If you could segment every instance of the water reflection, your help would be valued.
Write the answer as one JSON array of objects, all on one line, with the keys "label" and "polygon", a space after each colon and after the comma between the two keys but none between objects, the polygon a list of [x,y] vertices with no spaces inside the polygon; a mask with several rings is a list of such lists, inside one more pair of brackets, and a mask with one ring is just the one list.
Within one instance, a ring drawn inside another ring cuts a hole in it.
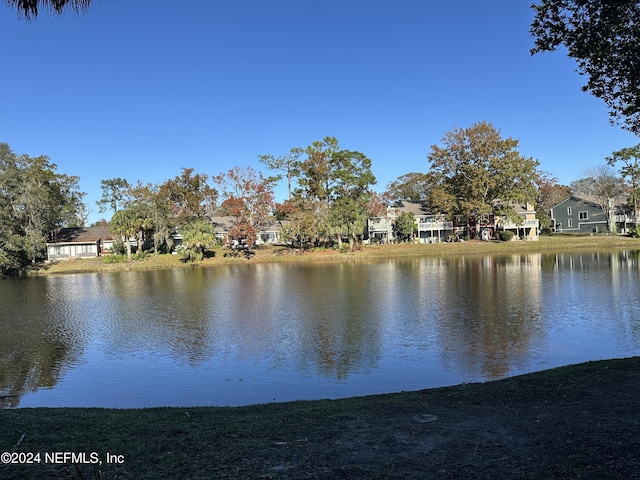
[{"label": "water reflection", "polygon": [[[82,355],[86,341],[87,331],[84,324],[78,321],[74,313],[77,303],[84,300],[79,292],[80,282],[72,280],[65,282],[65,292],[58,292],[59,279],[53,279],[49,282],[38,279],[5,279],[0,281],[1,309],[0,334],[0,406],[17,406],[21,395],[44,388],[53,388],[63,372],[78,362]],[[51,301],[55,301],[58,314],[54,314],[48,306]],[[82,283],[92,281],[89,275]]]},{"label": "water reflection", "polygon": [[468,381],[479,381],[584,360],[638,354],[640,339],[639,261],[637,252],[595,253],[584,254],[520,255],[485,257],[417,258],[320,264],[244,264],[182,270],[93,274],[1,281],[0,286],[0,400],[4,406],[104,406],[127,407],[169,405],[243,404],[302,398],[324,398],[431,387]]},{"label": "water reflection", "polygon": [[444,347],[446,365],[461,370],[470,378],[478,377],[491,379],[506,376],[513,368],[522,368],[531,354],[542,343],[543,335],[541,312],[541,284],[540,255],[515,255],[507,257],[485,257],[481,259],[459,259],[451,261],[446,289],[451,303],[439,325],[440,340]]}]

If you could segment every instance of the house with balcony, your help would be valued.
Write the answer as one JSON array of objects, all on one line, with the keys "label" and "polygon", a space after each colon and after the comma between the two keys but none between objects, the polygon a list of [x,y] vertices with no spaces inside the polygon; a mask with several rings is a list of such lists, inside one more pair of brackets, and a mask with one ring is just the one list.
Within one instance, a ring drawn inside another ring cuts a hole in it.
[{"label": "house with balcony", "polygon": [[[533,204],[511,204],[510,207],[516,214],[510,218],[492,214],[482,217],[476,216],[454,215],[450,220],[446,214],[427,212],[421,203],[404,201],[400,201],[396,205],[388,207],[385,215],[369,219],[368,226],[368,239],[374,243],[388,243],[394,240],[393,226],[396,219],[404,212],[413,213],[416,224],[416,239],[422,243],[436,243],[447,240],[453,235],[461,239],[466,238],[488,240],[495,239],[499,231],[506,230],[513,231],[515,239],[538,240],[539,223]],[[494,202],[494,207],[498,208],[501,202]]]},{"label": "house with balcony", "polygon": [[512,231],[514,234],[514,238],[531,241],[537,241],[539,238],[539,221],[536,217],[536,212],[533,204],[527,203],[523,205],[513,203],[512,207],[515,211],[517,218],[513,219],[503,218],[499,218],[497,221],[498,228],[504,231]]},{"label": "house with balcony", "polygon": [[437,243],[446,240],[453,232],[453,222],[447,220],[443,214],[433,214],[426,211],[421,203],[405,201],[400,201],[395,204],[387,207],[385,215],[371,218],[368,220],[367,233],[367,237],[371,243],[388,243],[395,240],[394,229],[394,224],[397,218],[404,213],[412,213],[416,224],[415,228],[416,240],[422,243]]}]

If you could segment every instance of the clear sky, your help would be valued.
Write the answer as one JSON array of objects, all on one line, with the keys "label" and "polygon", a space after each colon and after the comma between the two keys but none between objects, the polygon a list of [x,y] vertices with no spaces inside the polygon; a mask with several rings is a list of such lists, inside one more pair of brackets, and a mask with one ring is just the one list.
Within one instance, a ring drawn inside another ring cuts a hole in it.
[{"label": "clear sky", "polygon": [[[0,79],[0,142],[7,142],[17,154],[48,155],[60,173],[79,176],[92,222],[105,215],[97,213],[101,179],[119,177],[156,184],[180,174],[181,167],[194,168],[196,172],[216,175],[235,166],[252,166],[265,172],[257,157],[261,154],[279,155],[330,135],[339,139],[341,147],[362,152],[371,159],[380,192],[394,179],[408,172],[428,170],[427,153],[451,128],[466,128],[479,121],[490,121],[504,136],[520,140],[520,153],[540,160],[540,167],[566,185],[582,176],[587,168],[601,164],[612,151],[640,143],[637,137],[609,124],[605,104],[579,89],[585,82],[562,51],[530,57],[531,0],[446,0],[194,0],[187,2],[163,0],[98,0],[87,14],[52,17],[45,13],[29,24],[6,6],[0,6],[0,37],[2,68]],[[287,190],[283,182],[276,194],[282,201]]]}]

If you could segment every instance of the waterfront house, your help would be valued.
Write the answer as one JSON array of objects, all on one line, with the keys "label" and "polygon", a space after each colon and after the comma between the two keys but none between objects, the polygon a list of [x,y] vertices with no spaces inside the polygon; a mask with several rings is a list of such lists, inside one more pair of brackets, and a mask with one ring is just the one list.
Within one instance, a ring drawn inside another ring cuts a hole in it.
[{"label": "waterfront house", "polygon": [[[256,232],[256,245],[271,244],[275,244],[280,242],[280,229],[287,221],[272,220]],[[215,237],[222,242],[225,242],[230,230],[233,226],[235,221],[235,217],[229,216],[212,216],[209,220],[213,227]],[[174,248],[182,244],[183,237],[178,228],[172,234]]]},{"label": "waterfront house", "polygon": [[503,217],[498,218],[496,222],[499,229],[505,231],[511,231],[515,236],[514,238],[531,241],[537,241],[539,238],[539,221],[536,217],[536,212],[533,204],[527,203],[525,204],[512,204],[511,206],[517,215],[517,219],[510,219]]},{"label": "waterfront house", "polygon": [[63,228],[51,235],[50,239],[46,244],[48,261],[78,258],[96,257],[103,254],[110,249],[115,241],[107,226],[98,226],[96,227],[85,227]]},{"label": "waterfront house", "polygon": [[[556,232],[595,233],[608,232],[607,216],[594,197],[572,195],[551,208],[550,215]],[[620,195],[613,200],[614,223],[618,232],[625,232],[634,225],[633,216],[628,205],[628,195]]]},{"label": "waterfront house", "polygon": [[[509,219],[492,213],[482,218],[475,216],[454,215],[450,221],[445,214],[427,212],[421,203],[404,201],[400,201],[395,205],[388,207],[385,215],[371,218],[368,222],[368,237],[371,242],[380,243],[388,243],[395,239],[393,228],[395,220],[404,212],[413,213],[416,224],[416,239],[422,243],[435,243],[443,241],[454,235],[460,238],[465,238],[489,240],[496,238],[496,232],[502,230],[512,231],[517,239],[532,240],[538,240],[539,221],[536,217],[535,209],[532,204],[512,204],[511,208],[515,211],[516,217]],[[499,208],[499,202],[494,202],[494,207]]]},{"label": "waterfront house", "polygon": [[413,213],[416,225],[415,230],[417,241],[424,243],[436,243],[447,239],[453,232],[453,222],[446,220],[444,215],[440,214],[433,214],[426,211],[421,203],[402,200],[389,207],[384,215],[375,217],[368,219],[367,234],[369,241],[376,243],[388,243],[395,240],[393,227],[397,218],[404,213]]}]

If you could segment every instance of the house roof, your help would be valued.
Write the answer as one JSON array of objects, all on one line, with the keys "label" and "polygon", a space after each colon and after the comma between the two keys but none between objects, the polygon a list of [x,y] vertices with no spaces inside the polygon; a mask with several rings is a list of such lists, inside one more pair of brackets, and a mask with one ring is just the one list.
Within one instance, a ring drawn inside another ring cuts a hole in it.
[{"label": "house roof", "polygon": [[[235,221],[235,217],[229,216],[213,216],[209,219],[214,227],[214,233],[227,233],[229,229],[233,227]],[[285,224],[289,222],[285,220],[283,221],[277,220],[271,220],[264,225],[259,231],[273,231],[277,230]]]},{"label": "house roof", "polygon": [[[595,207],[600,208],[598,199],[594,196],[588,195],[577,195],[573,194],[566,198],[552,207],[553,209],[566,202],[572,200],[579,202],[590,203]],[[626,206],[629,200],[629,195],[625,193],[615,196],[614,201],[616,206]]]},{"label": "house roof", "polygon": [[214,226],[214,233],[227,233],[232,226],[233,217],[227,216],[212,216],[210,219],[211,224]]},{"label": "house roof", "polygon": [[104,241],[110,241],[114,239],[108,227],[102,226],[96,227],[83,227],[63,228],[52,236],[47,243],[50,244],[73,243],[95,243],[101,240]]},{"label": "house roof", "polygon": [[424,208],[423,203],[419,202],[412,202],[404,200],[399,201],[396,207],[401,213],[407,212],[408,213],[412,213],[415,215],[424,215],[427,213]]}]

